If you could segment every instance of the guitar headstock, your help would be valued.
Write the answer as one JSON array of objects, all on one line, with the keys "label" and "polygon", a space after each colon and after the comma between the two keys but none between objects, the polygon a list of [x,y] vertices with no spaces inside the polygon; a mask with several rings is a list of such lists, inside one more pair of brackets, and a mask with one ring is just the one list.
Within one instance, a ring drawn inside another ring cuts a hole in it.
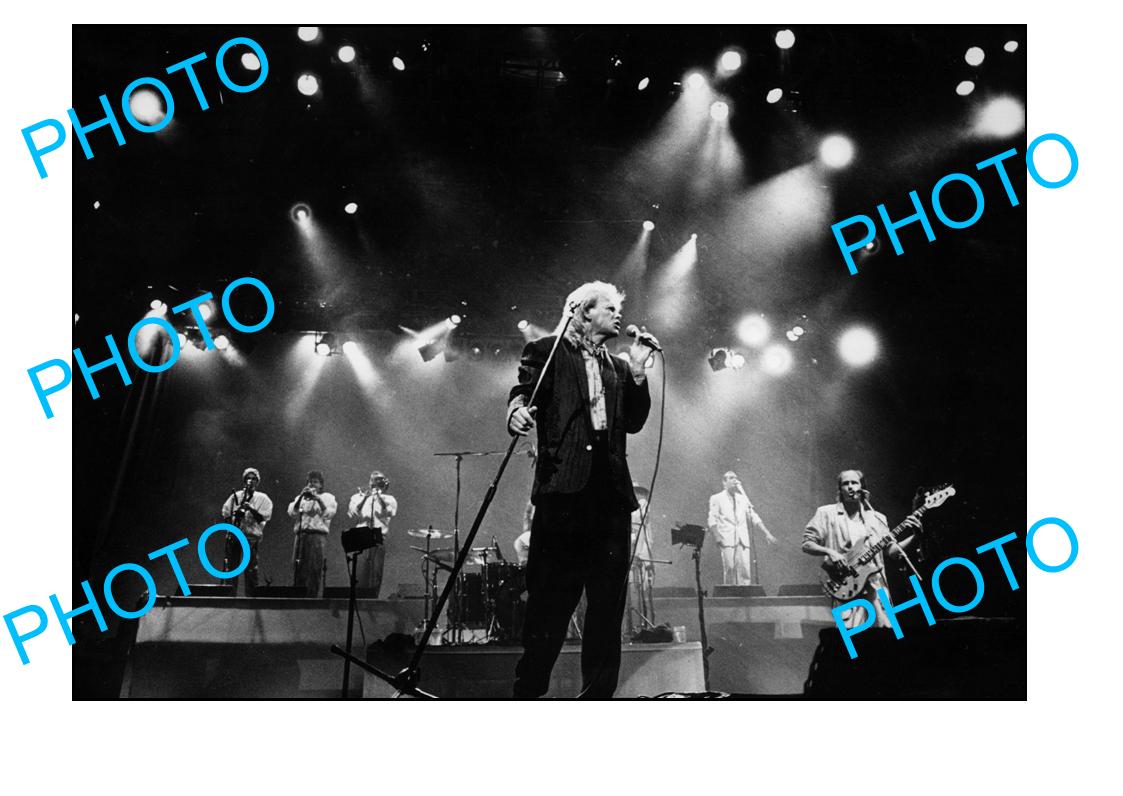
[{"label": "guitar headstock", "polygon": [[926,494],[924,500],[924,508],[931,509],[940,506],[948,499],[956,494],[956,489],[952,484],[947,485],[934,489]]}]

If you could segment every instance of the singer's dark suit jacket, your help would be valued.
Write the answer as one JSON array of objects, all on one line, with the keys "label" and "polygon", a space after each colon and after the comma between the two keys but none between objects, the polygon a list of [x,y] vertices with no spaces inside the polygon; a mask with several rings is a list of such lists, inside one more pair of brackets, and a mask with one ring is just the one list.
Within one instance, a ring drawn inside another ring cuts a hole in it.
[{"label": "singer's dark suit jacket", "polygon": [[[593,435],[587,374],[580,349],[563,338],[535,401],[538,444],[538,457],[531,500],[536,503],[540,495],[578,493],[586,486],[590,476],[593,453]],[[651,402],[647,382],[637,384],[625,359],[609,354],[599,358],[604,391],[612,487],[624,505],[634,509],[638,507],[626,458],[626,434],[640,431],[647,419]],[[555,339],[553,335],[526,344],[521,358],[517,385],[511,389],[507,417],[518,407],[526,405]]]}]

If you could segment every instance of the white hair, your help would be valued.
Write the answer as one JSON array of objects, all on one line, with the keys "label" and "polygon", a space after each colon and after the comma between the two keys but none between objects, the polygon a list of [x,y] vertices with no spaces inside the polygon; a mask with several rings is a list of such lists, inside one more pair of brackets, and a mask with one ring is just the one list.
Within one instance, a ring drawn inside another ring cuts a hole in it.
[{"label": "white hair", "polygon": [[571,332],[582,338],[587,332],[589,323],[585,315],[587,311],[596,305],[599,299],[606,298],[617,306],[617,310],[621,307],[625,298],[625,293],[612,284],[601,281],[592,281],[583,284],[571,292],[566,299],[563,309],[563,316],[555,330],[555,334],[560,333],[572,308],[576,308],[573,312],[573,320],[570,326]]}]

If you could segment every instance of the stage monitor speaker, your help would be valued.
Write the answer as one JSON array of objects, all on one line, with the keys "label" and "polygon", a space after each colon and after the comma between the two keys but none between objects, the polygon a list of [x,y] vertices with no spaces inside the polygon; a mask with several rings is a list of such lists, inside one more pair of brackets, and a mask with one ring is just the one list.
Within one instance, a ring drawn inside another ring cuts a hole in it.
[{"label": "stage monitor speaker", "polygon": [[652,587],[652,594],[653,598],[694,598],[696,595],[696,589],[692,586],[666,586],[658,587]]},{"label": "stage monitor speaker", "polygon": [[390,597],[396,597],[402,599],[423,599],[426,594],[426,587],[422,584],[411,582],[399,583],[396,592]]},{"label": "stage monitor speaker", "polygon": [[304,598],[309,597],[307,586],[259,586],[251,591],[250,596],[257,598]]},{"label": "stage monitor speaker", "polygon": [[779,587],[777,596],[784,597],[788,596],[813,597],[825,596],[821,586],[817,584],[784,584]]},{"label": "stage monitor speaker", "polygon": [[1027,688],[1026,625],[1014,619],[965,617],[958,619],[938,620],[934,626],[905,626],[903,638],[897,639],[890,628],[872,628],[852,637],[857,657],[851,660],[837,628],[822,629],[804,688],[805,697],[828,699],[968,699],[1025,700]]},{"label": "stage monitor speaker", "polygon": [[[232,584],[189,584],[190,597],[232,597],[236,596],[236,586]],[[177,586],[176,592],[174,596],[179,597],[185,596],[181,587]]]},{"label": "stage monitor speaker", "polygon": [[[323,590],[323,597],[334,599],[349,599],[350,589],[345,586],[325,586]],[[356,599],[376,599],[379,592],[373,589],[364,587],[356,587]]]},{"label": "stage monitor speaker", "polygon": [[763,587],[758,585],[716,585],[713,590],[713,597],[718,598],[736,598],[765,597],[766,595]]}]

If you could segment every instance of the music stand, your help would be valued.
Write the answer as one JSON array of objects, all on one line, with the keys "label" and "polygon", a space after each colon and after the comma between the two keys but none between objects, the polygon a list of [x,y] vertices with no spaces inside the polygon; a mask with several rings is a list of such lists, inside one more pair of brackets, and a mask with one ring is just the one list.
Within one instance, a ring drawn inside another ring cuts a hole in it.
[{"label": "music stand", "polygon": [[701,525],[681,524],[673,527],[671,531],[672,544],[690,546],[693,550],[692,556],[695,564],[697,596],[699,617],[700,637],[703,650],[704,689],[710,691],[708,658],[712,650],[708,644],[704,611],[704,599],[705,593],[702,588],[700,569],[700,552],[705,540],[706,532]]},{"label": "music stand", "polygon": [[354,620],[357,609],[357,559],[360,553],[383,543],[382,528],[366,526],[357,526],[343,532],[341,536],[342,545],[348,562],[349,578],[349,600],[346,642],[347,656],[345,660],[341,695],[344,700],[348,697],[349,676],[350,670]]}]

